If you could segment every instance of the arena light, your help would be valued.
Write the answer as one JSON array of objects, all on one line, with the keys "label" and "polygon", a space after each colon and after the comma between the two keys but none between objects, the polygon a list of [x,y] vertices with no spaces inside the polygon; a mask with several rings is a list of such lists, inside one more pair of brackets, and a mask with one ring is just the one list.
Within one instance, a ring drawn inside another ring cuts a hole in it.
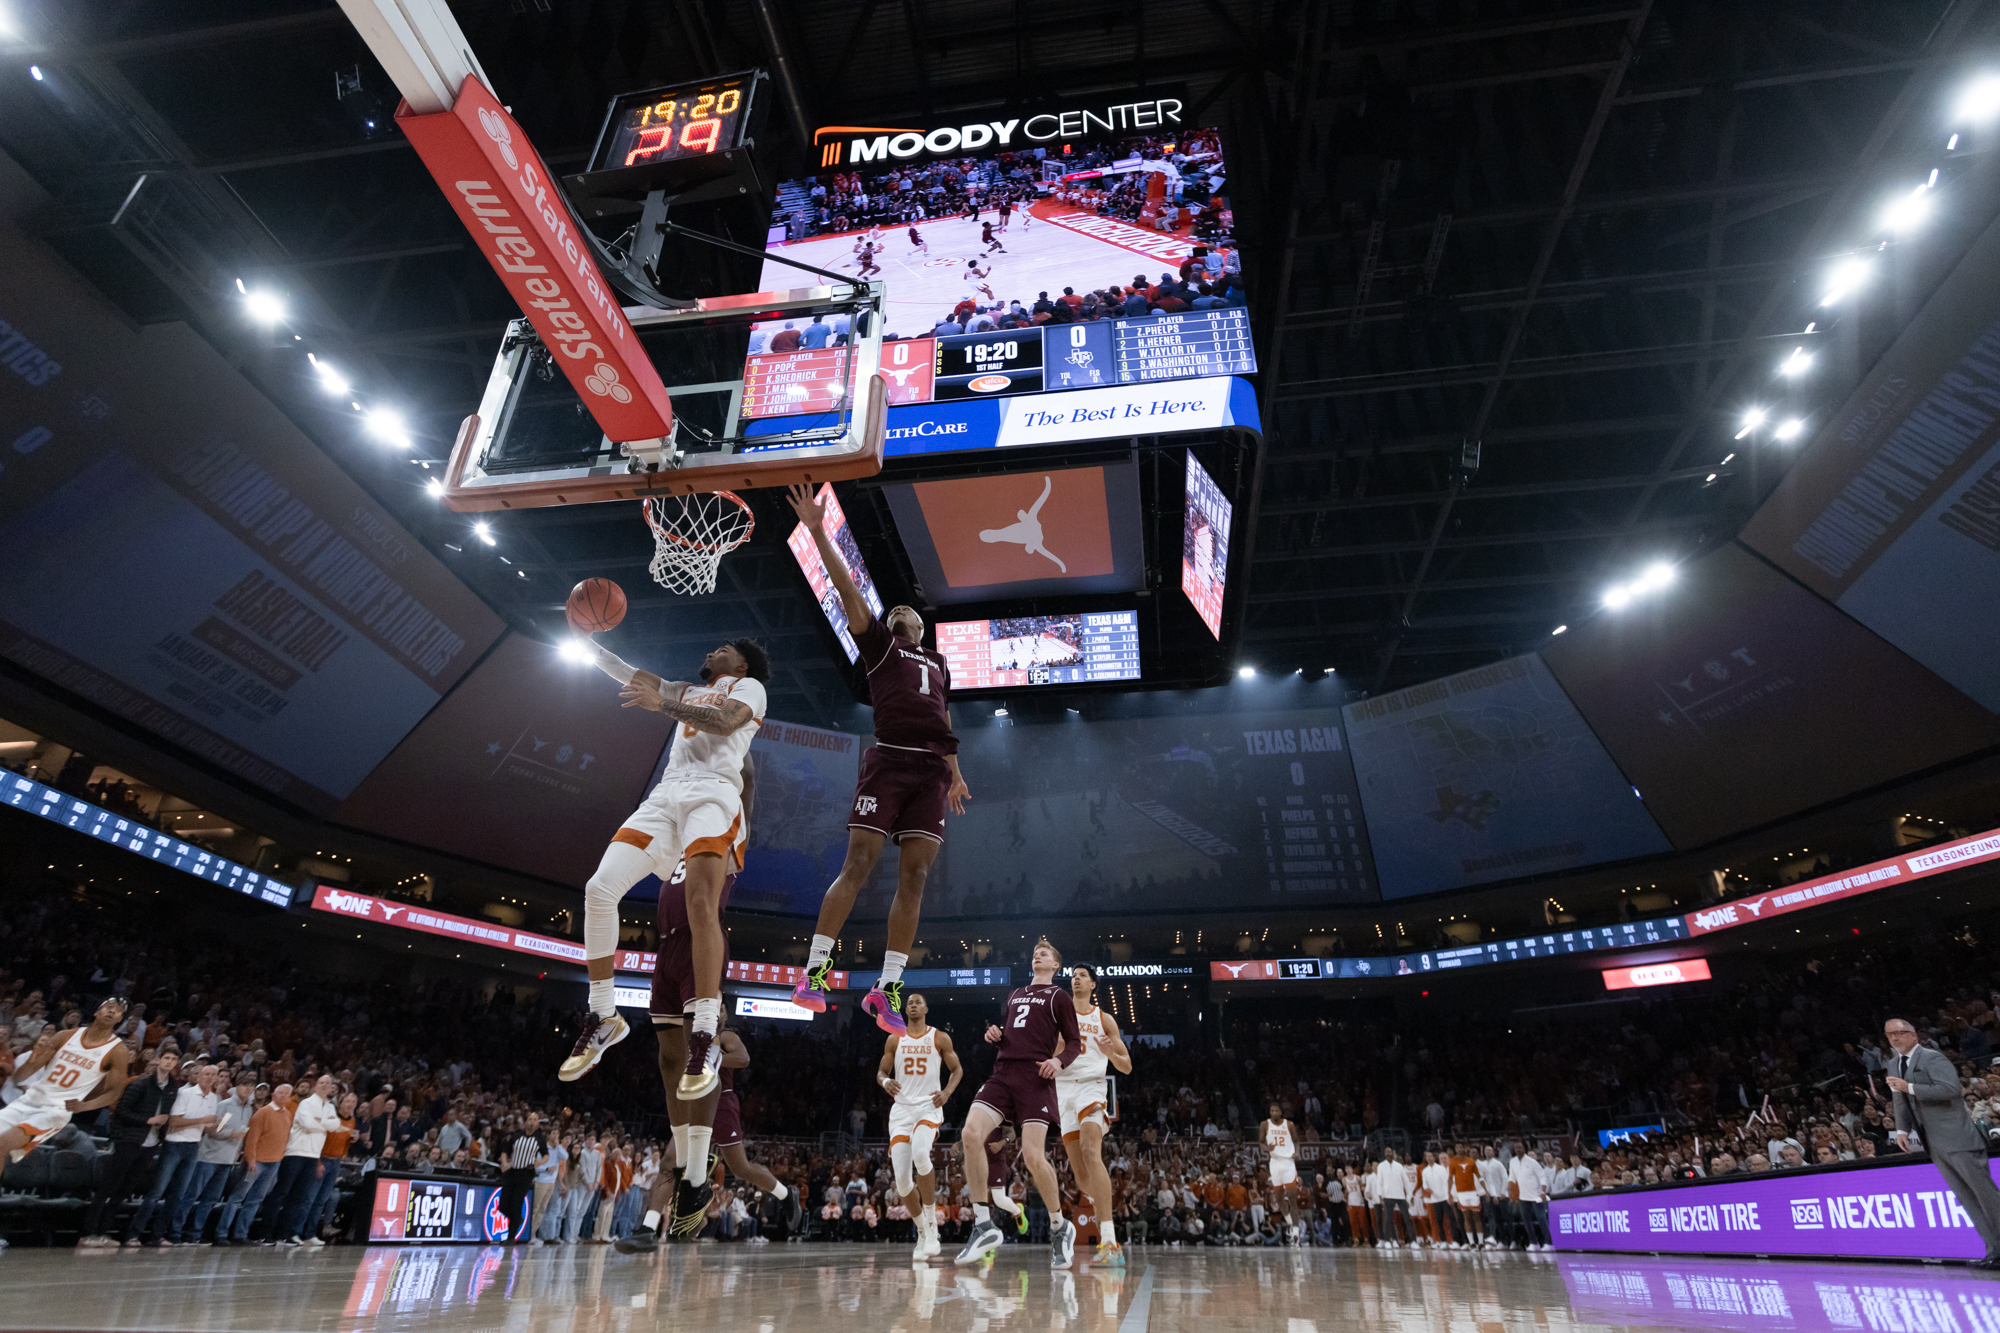
[{"label": "arena light", "polygon": [[497,541],[489,525],[482,521],[475,524],[474,529],[475,535],[479,537],[481,541],[490,546],[496,545]]},{"label": "arena light", "polygon": [[1789,377],[1796,377],[1807,372],[1813,364],[1814,357],[1801,346],[1794,349],[1793,353],[1777,368],[1780,374]]},{"label": "arena light", "polygon": [[1602,601],[1606,608],[1612,610],[1621,610],[1632,602],[1632,594],[1629,588],[1624,585],[1614,585],[1603,594]]},{"label": "arena light", "polygon": [[29,71],[33,80],[39,82],[44,80],[44,76],[43,72],[38,65],[30,65]]},{"label": "arena light", "polygon": [[1821,305],[1832,305],[1842,300],[1865,284],[1872,273],[1872,266],[1868,261],[1857,258],[1849,258],[1838,263],[1828,272],[1826,289],[1822,296]]},{"label": "arena light", "polygon": [[350,392],[352,386],[350,381],[329,363],[319,361],[313,354],[309,353],[309,359],[319,379],[322,389],[331,395],[344,396]]},{"label": "arena light", "polygon": [[595,654],[590,645],[580,639],[573,638],[563,641],[558,648],[559,656],[565,661],[575,664],[588,664],[594,661]]},{"label": "arena light", "polygon": [[1551,632],[1552,637],[1561,635],[1567,632],[1568,626],[1564,623],[1554,628]]},{"label": "arena light", "polygon": [[1921,225],[1928,217],[1932,209],[1931,187],[1929,182],[1918,186],[1908,194],[1892,201],[1884,211],[1882,221],[1884,228],[1894,232],[1904,232]]},{"label": "arena light", "polygon": [[1734,438],[1740,440],[1764,424],[1768,417],[1768,411],[1761,407],[1752,407],[1745,412],[1742,421],[1741,427]]},{"label": "arena light", "polygon": [[283,301],[275,294],[262,288],[247,290],[244,294],[244,309],[253,321],[265,325],[275,325],[286,318],[286,308]]},{"label": "arena light", "polygon": [[397,413],[385,408],[372,408],[364,412],[364,424],[371,435],[384,442],[405,449],[412,447],[412,442],[402,417]]},{"label": "arena light", "polygon": [[994,713],[994,717],[1005,717],[1009,716],[1009,712],[1006,706],[1003,704],[995,708]]},{"label": "arena light", "polygon": [[1637,599],[1652,595],[1672,585],[1677,580],[1677,569],[1668,561],[1655,561],[1627,582],[1613,585],[1602,595],[1602,603],[1609,610],[1621,610]]},{"label": "arena light", "polygon": [[1246,665],[1239,667],[1237,674],[1240,679],[1248,680],[1255,677],[1257,673],[1253,666]]},{"label": "arena light", "polygon": [[1789,418],[1775,427],[1773,433],[1775,438],[1781,441],[1790,441],[1798,437],[1804,429],[1804,421],[1799,418]]},{"label": "arena light", "polygon": [[431,478],[426,481],[426,492],[434,498],[442,498],[445,492],[444,482],[437,478]]},{"label": "arena light", "polygon": [[1955,119],[1961,122],[1986,122],[2000,114],[2000,75],[1988,74],[1976,78],[1964,88],[1957,103]]}]

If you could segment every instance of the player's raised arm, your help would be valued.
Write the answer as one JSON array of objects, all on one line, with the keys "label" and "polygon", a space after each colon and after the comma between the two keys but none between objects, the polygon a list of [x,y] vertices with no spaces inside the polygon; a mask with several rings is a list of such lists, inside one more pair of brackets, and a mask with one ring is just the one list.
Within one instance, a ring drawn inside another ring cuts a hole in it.
[{"label": "player's raised arm", "polygon": [[963,1068],[950,1038],[942,1032],[937,1032],[935,1039],[940,1055],[950,1072],[950,1078],[940,1090],[932,1095],[935,1107],[944,1107],[963,1078]]},{"label": "player's raised arm", "polygon": [[661,696],[656,710],[698,731],[716,735],[730,735],[753,720],[755,712],[747,702],[732,698],[717,706],[687,704],[679,698],[668,698]]},{"label": "player's raised arm", "polygon": [[1133,1068],[1129,1049],[1123,1041],[1121,1032],[1113,1015],[1104,1006],[1100,1005],[1099,1012],[1104,1031],[1097,1043],[1099,1050],[1104,1053],[1111,1065],[1123,1074],[1130,1074]]},{"label": "player's raised arm", "polygon": [[122,1094],[130,1078],[130,1052],[121,1041],[108,1059],[105,1070],[95,1090],[79,1100],[66,1103],[67,1109],[74,1115],[83,1114],[115,1103]]},{"label": "player's raised arm", "polygon": [[814,498],[813,487],[798,483],[789,489],[788,497],[796,515],[811,533],[816,547],[841,599],[851,633],[858,638],[873,621],[873,613],[866,600],[854,582],[845,562],[824,531],[825,506]]},{"label": "player's raised arm", "polygon": [[878,1084],[893,1098],[901,1095],[901,1083],[894,1076],[896,1050],[900,1037],[892,1034],[886,1039],[884,1053],[878,1067]]},{"label": "player's raised arm", "polygon": [[74,1028],[56,1030],[50,1024],[38,1038],[27,1057],[18,1064],[14,1076],[17,1083],[22,1083],[31,1075],[45,1067],[53,1058],[56,1053],[78,1029]]}]

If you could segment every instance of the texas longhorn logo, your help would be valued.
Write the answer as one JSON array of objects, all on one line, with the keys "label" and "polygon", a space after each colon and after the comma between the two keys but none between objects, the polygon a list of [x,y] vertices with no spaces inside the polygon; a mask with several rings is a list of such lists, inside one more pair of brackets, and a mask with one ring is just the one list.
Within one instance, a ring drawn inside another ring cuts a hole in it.
[{"label": "texas longhorn logo", "polygon": [[479,119],[486,134],[497,144],[502,157],[510,169],[518,168],[517,154],[513,146],[511,130],[504,119],[488,108],[480,108]]},{"label": "texas longhorn logo", "polygon": [[631,390],[620,382],[618,371],[607,363],[599,362],[592,374],[586,377],[585,384],[594,394],[610,397],[621,404],[628,403],[632,400]]}]

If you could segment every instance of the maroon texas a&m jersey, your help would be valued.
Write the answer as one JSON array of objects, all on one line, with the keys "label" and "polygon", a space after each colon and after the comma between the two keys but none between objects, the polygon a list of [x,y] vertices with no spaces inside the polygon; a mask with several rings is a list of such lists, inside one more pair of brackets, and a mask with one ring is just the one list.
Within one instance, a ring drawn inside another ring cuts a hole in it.
[{"label": "maroon texas a&m jersey", "polygon": [[878,617],[856,639],[869,680],[877,743],[894,749],[921,750],[940,756],[956,754],[959,742],[952,732],[947,711],[949,672],[942,655],[896,636]]},{"label": "maroon texas a&m jersey", "polygon": [[1065,1069],[1082,1053],[1083,1045],[1070,988],[1061,985],[1032,983],[1012,991],[1008,997],[996,1065],[1011,1062],[1038,1064],[1054,1056]]}]

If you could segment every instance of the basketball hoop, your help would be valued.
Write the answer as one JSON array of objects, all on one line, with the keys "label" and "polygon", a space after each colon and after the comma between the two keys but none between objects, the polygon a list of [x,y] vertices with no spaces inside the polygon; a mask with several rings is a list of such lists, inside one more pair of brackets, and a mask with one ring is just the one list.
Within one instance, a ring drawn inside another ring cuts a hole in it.
[{"label": "basketball hoop", "polygon": [[685,595],[700,595],[714,592],[721,557],[749,540],[754,530],[754,515],[748,505],[732,491],[718,491],[676,495],[654,495],[642,500],[646,521],[655,538],[656,551],[648,569],[655,581],[670,591]]}]

